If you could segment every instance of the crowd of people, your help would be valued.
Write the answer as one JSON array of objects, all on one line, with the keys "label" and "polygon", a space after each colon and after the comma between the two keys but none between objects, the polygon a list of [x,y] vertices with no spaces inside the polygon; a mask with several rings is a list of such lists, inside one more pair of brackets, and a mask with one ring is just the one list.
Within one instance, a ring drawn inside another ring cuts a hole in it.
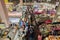
[{"label": "crowd of people", "polygon": [[[51,27],[49,27],[47,26],[49,23],[52,23],[52,20],[51,19],[47,19],[45,20],[43,19],[40,21],[40,19],[38,19],[37,20],[35,19],[35,14],[33,13],[33,10],[30,10],[29,9],[25,12],[26,15],[25,16],[23,21],[22,19],[20,20],[19,25],[20,25],[20,30],[22,30],[22,32],[21,33],[23,33],[24,37],[23,38],[24,40],[44,40],[46,36],[46,37],[50,35],[53,35],[52,32],[54,27],[51,26]],[[56,11],[54,11],[53,13],[56,13]],[[44,20],[44,21],[43,20]]]},{"label": "crowd of people", "polygon": [[[15,23],[15,24],[13,24],[13,26],[11,24],[10,27],[11,29],[10,29],[10,31],[8,31],[9,29],[6,29],[6,31],[4,32],[4,34],[2,34],[2,38],[6,37],[5,38],[7,37],[7,38],[9,38],[10,40],[45,40],[46,37],[48,37],[49,35],[56,35],[55,31],[53,31],[58,29],[60,30],[59,28],[60,28],[59,26],[60,26],[60,24],[57,24],[57,25],[55,24],[55,25],[51,26],[53,22],[53,20],[56,14],[56,9],[53,8],[49,10],[48,9],[43,9],[43,11],[40,12],[40,10],[39,9],[35,9],[29,6],[29,7],[27,7],[27,9],[24,14],[25,16],[23,18],[20,18],[20,21],[19,21],[18,25]],[[19,39],[14,39],[15,36],[14,35],[16,35],[16,32],[18,35],[17,35]],[[57,5],[60,3],[56,4],[56,7],[57,7]],[[12,26],[12,29],[11,26]],[[52,16],[54,16],[52,17]],[[15,26],[13,27],[13,26]],[[0,30],[2,30],[0,29]],[[18,33],[17,32],[18,31]],[[1,35],[1,33],[0,34]],[[7,35],[8,34],[8,35]],[[60,34],[59,34],[60,35]],[[12,36],[13,35],[13,36]]]},{"label": "crowd of people", "polygon": [[[8,31],[5,31],[5,33],[3,37],[6,36],[7,34],[9,35],[7,36],[10,40],[18,40],[19,37],[19,40],[44,40],[46,37],[48,37],[49,35],[52,35],[57,33],[54,33],[54,28],[60,28],[55,26],[51,26],[51,25],[53,21],[52,21],[52,19],[50,18],[51,15],[55,15],[56,14],[56,10],[54,8],[50,10],[47,10],[45,9],[42,11],[42,13],[38,12],[38,10],[36,12],[34,11],[35,9],[32,8],[32,7],[29,6],[29,7],[27,7],[27,10],[24,12],[25,16],[23,18],[20,18],[20,20],[18,24],[15,23],[15,24],[13,24],[14,25],[14,27],[12,27],[12,30],[9,32]],[[18,36],[17,39],[16,38],[14,38],[14,35],[16,35],[16,33],[19,34],[17,35]],[[9,25],[12,26],[12,25]],[[48,15],[48,14],[50,14]],[[36,16],[36,15],[38,15]],[[37,17],[37,16],[39,16]],[[43,17],[43,16],[45,16]],[[17,31],[19,31],[17,32]],[[36,12],[37,12],[37,13]],[[35,14],[36,13],[36,14]],[[50,16],[49,16],[50,15]],[[49,25],[50,25],[50,26]],[[13,36],[12,36],[13,35]],[[12,37],[11,37],[12,36]]]}]

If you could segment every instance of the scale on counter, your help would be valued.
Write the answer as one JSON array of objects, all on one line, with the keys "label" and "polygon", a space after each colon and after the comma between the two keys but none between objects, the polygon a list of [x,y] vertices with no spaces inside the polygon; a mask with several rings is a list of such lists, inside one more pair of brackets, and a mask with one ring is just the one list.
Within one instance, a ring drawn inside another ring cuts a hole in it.
[{"label": "scale on counter", "polygon": [[6,27],[4,23],[0,23],[0,27],[1,29],[5,29]]}]

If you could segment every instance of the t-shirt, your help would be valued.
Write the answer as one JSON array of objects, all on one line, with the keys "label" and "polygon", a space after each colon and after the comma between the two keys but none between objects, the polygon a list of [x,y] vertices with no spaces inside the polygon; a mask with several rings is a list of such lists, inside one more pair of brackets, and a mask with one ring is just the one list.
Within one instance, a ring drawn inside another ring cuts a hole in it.
[{"label": "t-shirt", "polygon": [[50,14],[51,12],[51,15],[55,15],[56,14],[56,10],[51,10]]},{"label": "t-shirt", "polygon": [[21,26],[23,26],[24,22],[23,24],[23,21],[20,21],[19,24]]},{"label": "t-shirt", "polygon": [[59,2],[56,2],[56,6],[60,5],[59,4]]},{"label": "t-shirt", "polygon": [[42,36],[38,35],[38,40],[42,40]]},{"label": "t-shirt", "polygon": [[26,27],[28,27],[28,23],[26,21]]}]

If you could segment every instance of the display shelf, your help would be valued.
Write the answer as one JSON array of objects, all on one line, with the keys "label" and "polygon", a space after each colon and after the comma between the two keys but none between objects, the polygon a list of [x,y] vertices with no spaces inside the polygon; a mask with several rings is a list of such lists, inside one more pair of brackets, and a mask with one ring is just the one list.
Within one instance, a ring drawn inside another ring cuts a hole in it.
[{"label": "display shelf", "polygon": [[0,27],[1,29],[5,29],[6,27],[4,23],[0,23]]},{"label": "display shelf", "polygon": [[55,4],[47,3],[22,3],[25,5],[35,5],[33,4],[41,5],[45,5],[50,6],[53,7],[51,6],[55,7]]},{"label": "display shelf", "polygon": [[8,15],[10,17],[21,17],[22,16],[22,12],[9,12]]},{"label": "display shelf", "polygon": [[12,40],[14,39],[17,32],[17,30],[15,30],[15,33],[13,29],[11,29],[7,36],[11,37]]}]

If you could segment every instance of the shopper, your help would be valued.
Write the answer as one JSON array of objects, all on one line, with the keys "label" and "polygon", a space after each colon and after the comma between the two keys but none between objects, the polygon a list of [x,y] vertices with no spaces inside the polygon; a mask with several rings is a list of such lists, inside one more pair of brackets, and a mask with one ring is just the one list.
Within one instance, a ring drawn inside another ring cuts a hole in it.
[{"label": "shopper", "polygon": [[56,15],[56,11],[53,7],[50,11],[51,16],[52,16]]},{"label": "shopper", "polygon": [[20,27],[18,28],[22,27],[24,23],[22,19],[20,19],[19,24]]},{"label": "shopper", "polygon": [[56,5],[55,9],[57,9],[59,5],[59,1],[56,1]]},{"label": "shopper", "polygon": [[34,40],[34,30],[32,25],[29,30],[30,34],[29,36],[29,40]]},{"label": "shopper", "polygon": [[38,40],[42,40],[42,35],[40,34],[38,34]]},{"label": "shopper", "polygon": [[34,30],[33,26],[29,26],[31,27],[28,27],[28,30],[26,36],[26,40],[34,40]]}]

